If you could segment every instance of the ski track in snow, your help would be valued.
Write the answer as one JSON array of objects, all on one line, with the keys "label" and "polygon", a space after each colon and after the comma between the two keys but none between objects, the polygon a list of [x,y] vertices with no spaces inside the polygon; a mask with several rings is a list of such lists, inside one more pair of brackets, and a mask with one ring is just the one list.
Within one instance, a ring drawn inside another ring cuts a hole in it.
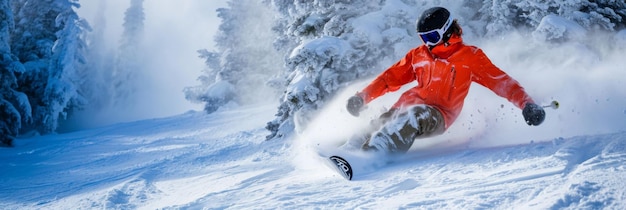
[{"label": "ski track in snow", "polygon": [[578,209],[622,209],[626,207],[626,151],[625,132],[600,135],[560,138],[528,144],[485,148],[444,149],[441,153],[424,155],[414,151],[384,166],[376,166],[349,182],[325,166],[312,149],[300,152],[291,140],[265,141],[264,123],[271,117],[274,106],[246,107],[242,110],[223,110],[211,115],[192,112],[173,117],[120,124],[98,129],[19,140],[15,148],[1,150],[3,175],[0,179],[0,209],[153,209],[162,208],[185,209],[300,209],[305,208],[352,209],[357,208],[390,209]]}]

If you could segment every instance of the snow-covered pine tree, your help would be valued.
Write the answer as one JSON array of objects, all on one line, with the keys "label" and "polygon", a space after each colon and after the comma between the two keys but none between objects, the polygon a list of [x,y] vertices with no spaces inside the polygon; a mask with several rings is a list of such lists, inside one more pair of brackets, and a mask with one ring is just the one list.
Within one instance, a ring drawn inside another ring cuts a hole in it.
[{"label": "snow-covered pine tree", "polygon": [[23,73],[17,74],[17,90],[27,95],[32,109],[32,123],[22,123],[22,131],[36,130],[45,133],[46,131],[44,123],[46,117],[50,115],[49,110],[44,101],[46,84],[48,81],[50,60],[52,56],[52,48],[56,39],[55,33],[61,29],[55,23],[56,18],[60,12],[53,6],[54,0],[14,0],[12,6],[14,13],[15,28],[11,33],[11,49],[13,54],[17,56],[21,63],[23,63],[25,69]]},{"label": "snow-covered pine tree", "polygon": [[73,7],[79,7],[78,0],[56,0],[53,5],[59,13],[55,20],[55,25],[61,29],[56,32],[56,40],[52,48],[52,54],[48,69],[48,74],[43,101],[46,106],[46,111],[47,116],[43,119],[44,132],[52,132],[57,130],[60,121],[67,119],[68,114],[84,108],[87,102],[81,93],[83,88],[92,84],[86,84],[84,80],[84,75],[88,73],[85,57],[87,49],[84,39],[86,30],[91,30],[87,22],[83,19],[79,18]]},{"label": "snow-covered pine tree", "polygon": [[292,133],[295,127],[305,127],[315,111],[322,107],[338,90],[356,80],[377,74],[410,49],[417,46],[420,42],[415,35],[415,21],[421,10],[431,7],[431,3],[406,0],[399,0],[375,2],[362,0],[352,1],[320,0],[312,1],[271,1],[282,17],[282,21],[277,23],[276,31],[282,33],[276,40],[279,51],[288,52],[286,57],[287,67],[281,75],[284,79],[285,91],[282,97],[276,119],[268,123],[266,128],[272,132],[268,139],[285,137]]},{"label": "snow-covered pine tree", "polygon": [[185,88],[186,99],[193,102],[204,103],[204,109],[207,113],[211,113],[230,102],[241,104],[249,104],[270,99],[269,95],[274,94],[267,82],[277,72],[283,67],[281,58],[272,47],[273,40],[276,36],[272,31],[272,25],[274,21],[274,12],[261,0],[229,0],[227,8],[221,8],[217,10],[221,23],[214,40],[216,44],[217,51],[199,50],[200,57],[205,59],[206,68],[198,79],[201,83],[197,86]]},{"label": "snow-covered pine tree", "polygon": [[245,13],[240,15],[232,11],[242,12],[242,5],[240,1],[228,1],[229,8],[221,8],[217,10],[218,16],[222,20],[218,31],[214,38],[218,52],[206,50],[198,50],[199,57],[203,59],[206,66],[202,74],[198,79],[201,83],[199,86],[187,87],[184,90],[187,100],[196,103],[204,103],[204,111],[209,114],[216,111],[220,107],[232,100],[234,97],[234,88],[233,84],[237,78],[237,75],[241,75],[243,70],[242,66],[246,66],[246,59],[237,59],[243,50],[239,45],[242,41],[241,37],[244,30],[242,18]]},{"label": "snow-covered pine tree", "polygon": [[486,36],[490,36],[499,35],[506,32],[510,32],[521,24],[517,17],[521,16],[519,9],[514,4],[510,2],[504,3],[503,1],[495,0],[483,0],[482,5],[478,11],[478,18],[480,23],[484,23],[484,30],[477,30],[477,32],[482,33]]},{"label": "snow-covered pine tree", "polygon": [[55,32],[60,29],[55,24],[55,20],[60,11],[53,10],[54,0],[13,0],[13,6],[15,26],[14,31],[12,31],[11,48],[14,54],[16,54],[22,63],[33,61],[37,61],[51,57],[51,49],[56,38]]},{"label": "snow-covered pine tree", "polygon": [[205,60],[205,68],[202,75],[197,80],[201,82],[200,85],[192,87],[186,87],[184,90],[186,99],[194,103],[204,103],[204,111],[208,113],[212,113],[229,101],[234,97],[233,88],[231,84],[222,80],[222,78],[218,76],[218,72],[221,68],[220,63],[220,54],[216,52],[211,52],[205,49],[206,50],[198,50],[199,57]]},{"label": "snow-covered pine tree", "polygon": [[580,10],[583,12],[587,12],[591,16],[597,16],[596,13],[608,19],[609,19],[610,23],[606,25],[614,24],[613,30],[618,31],[626,28],[626,1],[614,0],[590,0],[588,4],[584,5]]},{"label": "snow-covered pine tree", "polygon": [[16,90],[17,84],[16,73],[22,73],[24,70],[22,65],[15,56],[11,55],[10,40],[10,33],[14,28],[14,22],[13,14],[9,0],[0,0],[0,145],[11,146],[13,138],[19,134],[19,130],[23,121],[29,122],[31,119],[31,109],[26,95]]},{"label": "snow-covered pine tree", "polygon": [[111,75],[114,68],[115,53],[113,47],[107,45],[105,39],[107,24],[104,7],[106,8],[107,1],[99,1],[99,9],[96,13],[94,22],[92,24],[92,30],[85,39],[89,50],[86,55],[90,70],[80,75],[83,86],[81,88],[81,93],[87,100],[89,104],[86,108],[88,112],[90,111],[97,112],[102,111],[111,105],[112,98]]},{"label": "snow-covered pine tree", "polygon": [[11,49],[13,54],[17,56],[20,62],[24,64],[24,72],[17,75],[17,91],[22,92],[27,95],[32,111],[31,115],[33,119],[30,123],[22,123],[22,131],[36,130],[43,131],[41,123],[46,115],[43,110],[45,106],[43,100],[45,87],[48,75],[48,65],[51,54],[51,49],[56,38],[54,32],[59,30],[53,23],[58,13],[51,10],[51,1],[17,0],[12,0],[12,7],[14,14],[15,27],[11,34]]},{"label": "snow-covered pine tree", "polygon": [[485,35],[490,36],[498,35],[509,32],[514,29],[523,27],[532,30],[539,25],[543,18],[549,15],[556,15],[569,20],[574,21],[587,29],[600,29],[610,31],[614,31],[626,27],[624,20],[626,17],[626,2],[617,0],[569,0],[565,1],[561,0],[529,0],[525,1],[509,0],[484,0],[478,15],[479,19],[485,24],[486,31]]},{"label": "snow-covered pine tree", "polygon": [[70,112],[81,107],[86,103],[81,99],[79,87],[84,83],[75,76],[86,70],[83,66],[85,62],[83,57],[85,44],[83,40],[84,30],[89,28],[87,23],[79,18],[73,9],[79,7],[77,0],[15,0],[12,5],[15,15],[15,28],[11,33],[11,50],[24,65],[24,71],[16,74],[17,82],[16,91],[26,94],[21,101],[27,101],[31,104],[29,114],[22,116],[22,131],[36,130],[42,133],[54,132],[59,125],[59,120],[64,118]]},{"label": "snow-covered pine tree", "polygon": [[141,45],[143,41],[144,25],[145,16],[143,6],[143,0],[130,0],[131,4],[125,13],[123,26],[124,30],[121,39],[113,71],[111,77],[113,85],[113,102],[115,107],[124,107],[130,104],[135,104],[135,95],[138,90],[137,84],[143,73],[142,67],[143,59],[142,55],[140,53]]},{"label": "snow-covered pine tree", "polygon": [[[322,105],[329,95],[322,83],[330,84],[329,89],[337,88],[339,84],[339,72],[342,71],[353,74],[344,79],[351,80],[357,78],[358,70],[352,69],[349,63],[341,59],[353,56],[358,59],[358,54],[348,56],[348,53],[355,53],[347,40],[339,37],[350,33],[353,29],[348,20],[362,15],[380,7],[380,5],[363,1],[348,2],[318,1],[288,1],[276,0],[271,2],[281,17],[274,29],[280,34],[276,41],[276,46],[279,51],[284,52],[287,63],[286,69],[278,76],[282,81],[277,83],[282,84],[285,91],[280,100],[281,103],[276,114],[277,118],[267,124],[266,128],[272,133],[266,139],[286,137],[293,132],[297,122],[304,123],[310,115]],[[366,46],[368,41],[365,36],[360,46]],[[327,76],[323,80],[319,79],[323,74]],[[299,120],[294,119],[299,115]],[[344,66],[340,66],[343,62]]]}]

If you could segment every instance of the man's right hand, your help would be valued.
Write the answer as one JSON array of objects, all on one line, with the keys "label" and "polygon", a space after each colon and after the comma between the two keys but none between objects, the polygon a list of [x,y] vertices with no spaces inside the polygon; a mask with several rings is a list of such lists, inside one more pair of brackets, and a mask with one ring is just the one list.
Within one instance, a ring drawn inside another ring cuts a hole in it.
[{"label": "man's right hand", "polygon": [[360,116],[359,115],[359,113],[362,109],[364,105],[364,100],[360,97],[356,95],[349,98],[347,104],[347,109],[350,114],[356,117]]}]

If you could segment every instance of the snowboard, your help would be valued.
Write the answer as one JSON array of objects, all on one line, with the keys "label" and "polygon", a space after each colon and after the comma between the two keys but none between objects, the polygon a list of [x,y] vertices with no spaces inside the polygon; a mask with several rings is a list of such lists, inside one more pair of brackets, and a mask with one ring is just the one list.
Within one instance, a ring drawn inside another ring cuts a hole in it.
[{"label": "snowboard", "polygon": [[334,155],[334,156],[327,157],[330,165],[328,165],[332,168],[338,173],[348,180],[352,180],[353,175],[353,171],[352,167],[347,160],[339,156]]},{"label": "snowboard", "polygon": [[443,153],[447,153],[465,150],[469,141],[467,141],[457,145],[445,145],[441,147],[430,147],[420,150],[414,150],[401,154],[393,154],[358,151],[345,150],[337,148],[326,148],[318,151],[318,156],[325,164],[328,167],[337,174],[349,181],[352,181],[356,179],[361,179],[378,170],[385,167],[398,162],[407,162],[421,160],[427,157],[437,156]]},{"label": "snowboard", "polygon": [[349,181],[354,180],[358,172],[360,177],[369,173],[376,170],[376,168],[386,164],[388,159],[383,156],[356,151],[348,151],[336,149],[331,151],[319,152],[319,156],[325,164],[327,166],[333,171],[344,178]]}]

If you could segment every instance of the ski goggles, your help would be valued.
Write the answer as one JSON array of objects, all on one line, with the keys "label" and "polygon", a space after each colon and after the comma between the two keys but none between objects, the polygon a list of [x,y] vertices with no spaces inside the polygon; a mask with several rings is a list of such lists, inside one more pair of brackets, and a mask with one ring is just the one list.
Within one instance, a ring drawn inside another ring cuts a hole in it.
[{"label": "ski goggles", "polygon": [[448,20],[446,22],[443,26],[442,28],[432,30],[425,32],[418,32],[418,34],[424,43],[425,44],[430,47],[434,46],[438,44],[442,41],[444,34],[450,27],[451,26],[453,21],[452,16],[449,16]]}]

